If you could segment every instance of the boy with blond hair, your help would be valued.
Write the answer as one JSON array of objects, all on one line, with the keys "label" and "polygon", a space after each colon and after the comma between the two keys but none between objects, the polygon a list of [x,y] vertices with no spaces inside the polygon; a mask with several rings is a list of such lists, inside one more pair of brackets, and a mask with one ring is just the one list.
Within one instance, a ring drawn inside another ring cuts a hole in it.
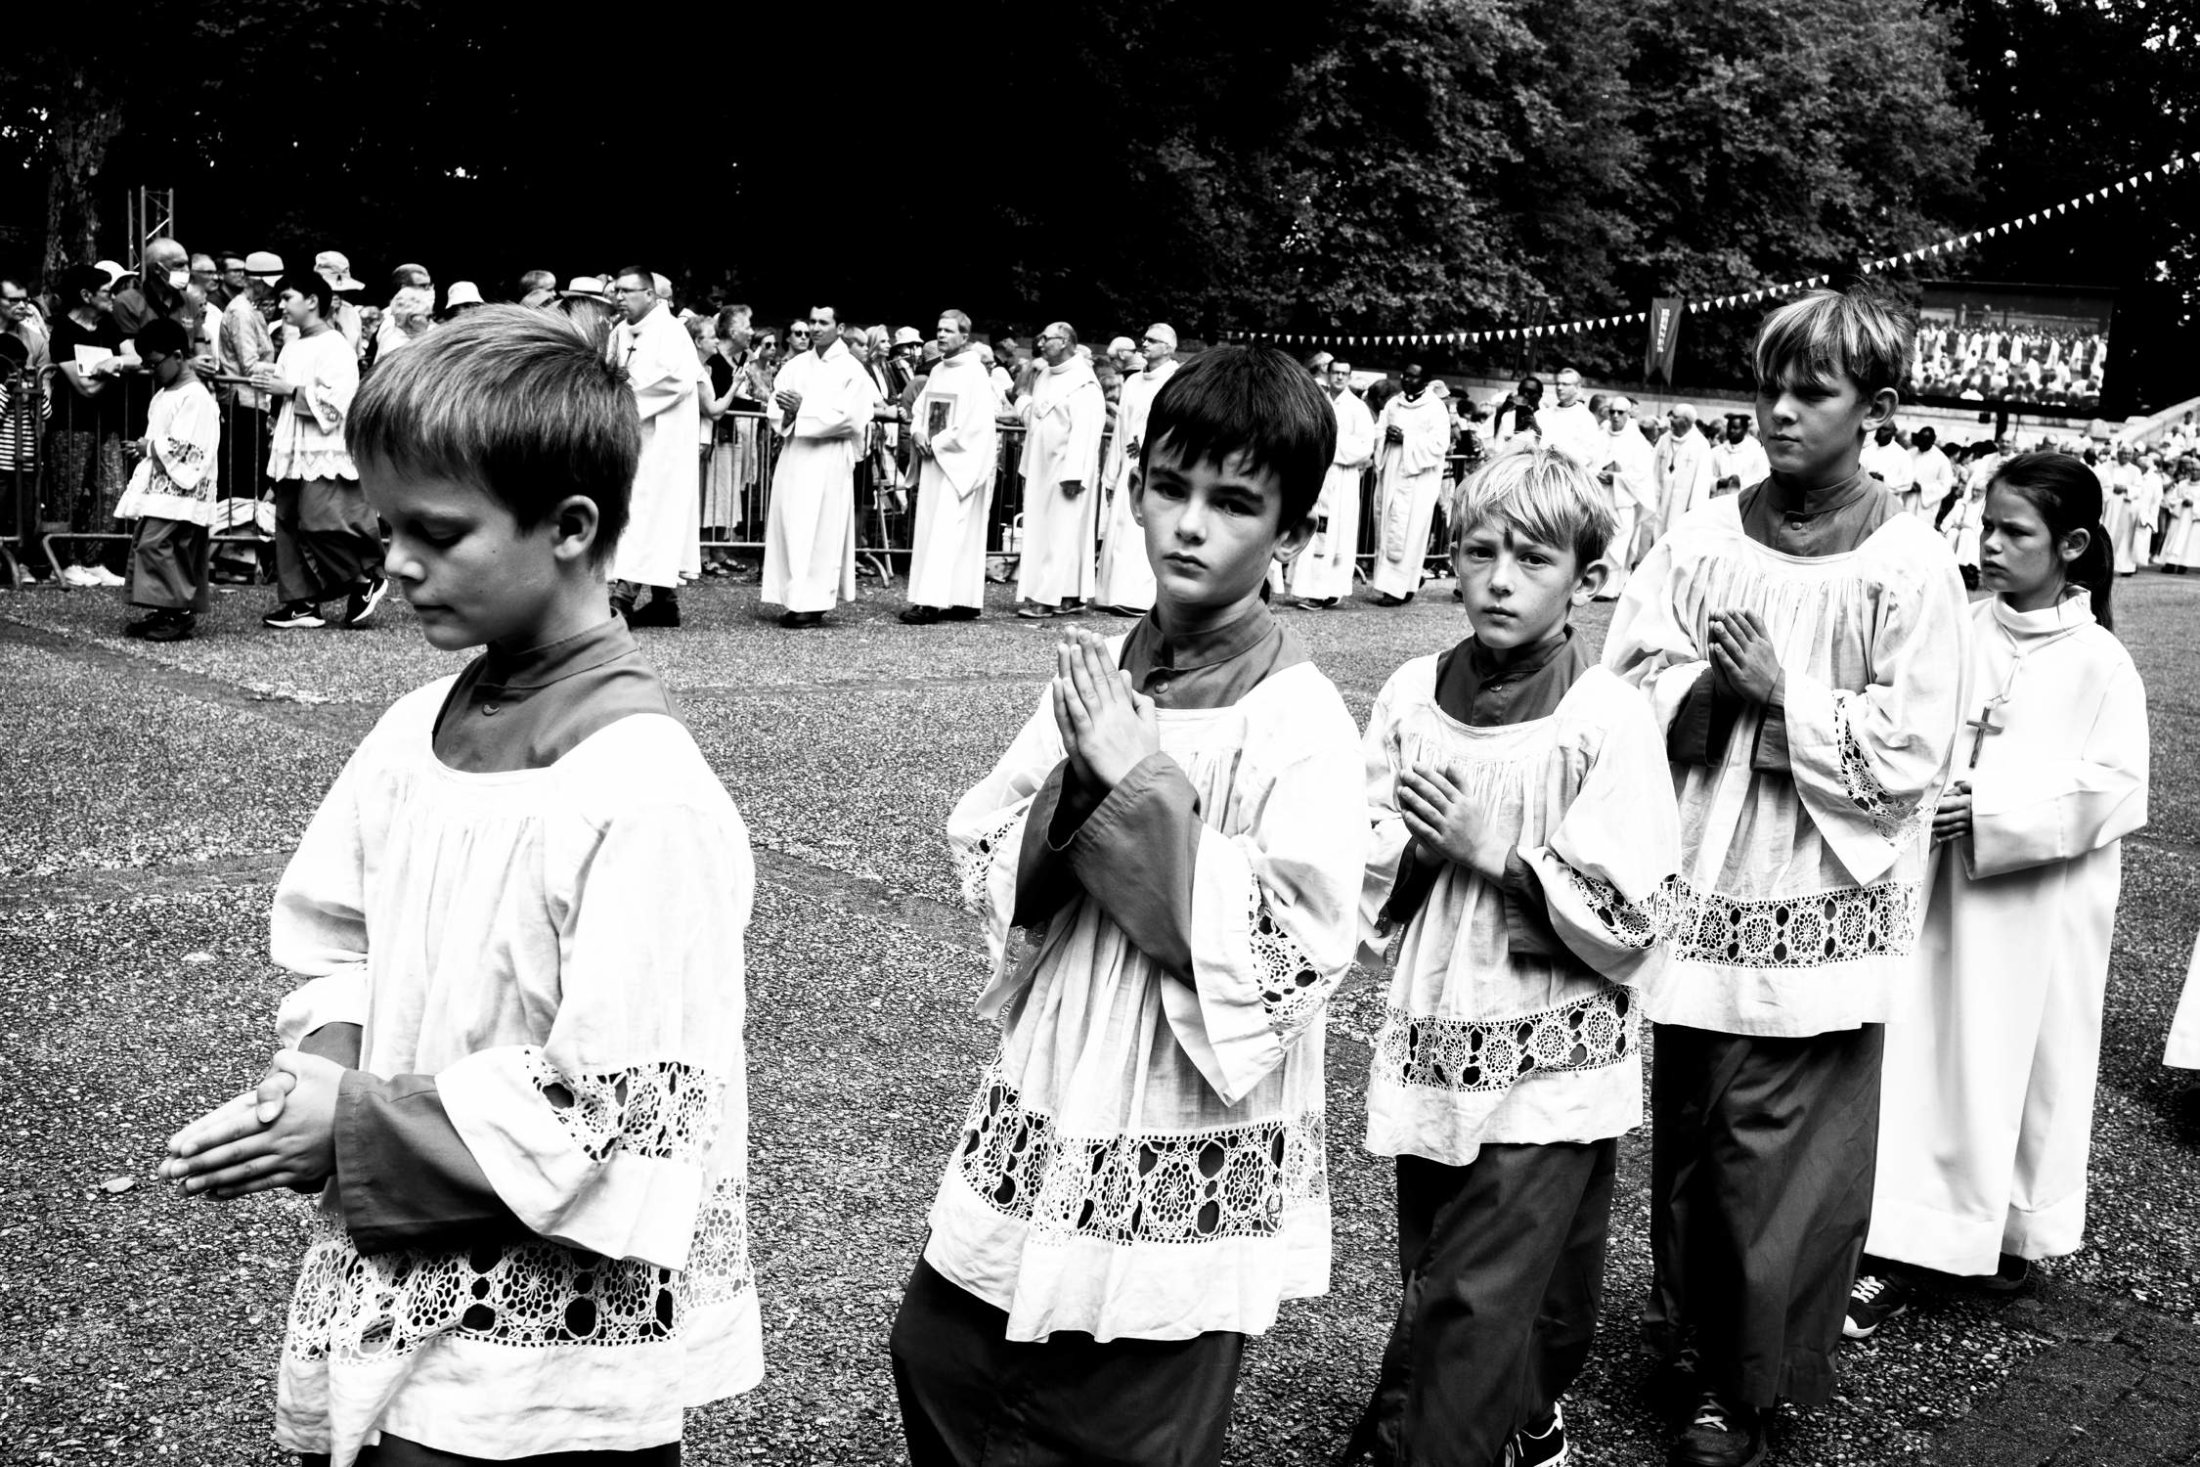
[{"label": "boy with blond hair", "polygon": [[1883,1032],[1917,938],[1932,815],[1959,728],[1967,619],[1962,583],[1943,543],[1859,466],[1865,438],[1894,415],[1910,349],[1910,323],[1870,296],[1820,291],[1769,314],[1756,339],[1757,418],[1770,476],[1687,514],[1646,558],[1620,603],[1606,641],[1605,664],[1645,692],[1664,732],[1685,837],[1666,950],[1644,994],[1654,1027],[1652,1225],[1654,1287],[1648,1318],[1696,1406],[1672,1457],[1682,1467],[1746,1467],[1767,1457],[1766,1413],[1782,1398],[1811,1406],[1830,1399],[1848,1294],[1870,1215]]},{"label": "boy with blond hair", "polygon": [[1368,1149],[1396,1159],[1401,1306],[1356,1443],[1382,1464],[1551,1463],[1567,1453],[1560,1398],[1586,1361],[1599,1304],[1619,1135],[1642,1121],[1636,987],[1656,939],[1656,897],[1680,860],[1677,813],[1663,770],[1662,738],[1638,694],[1597,662],[1569,622],[1611,576],[1615,516],[1596,478],[1566,453],[1522,436],[1468,484],[1451,537],[1471,634],[1451,650],[1405,663],[1377,696],[1363,745],[1373,835],[1362,898],[1362,931],[1377,963],[1391,950],[1396,959],[1368,1083]]}]

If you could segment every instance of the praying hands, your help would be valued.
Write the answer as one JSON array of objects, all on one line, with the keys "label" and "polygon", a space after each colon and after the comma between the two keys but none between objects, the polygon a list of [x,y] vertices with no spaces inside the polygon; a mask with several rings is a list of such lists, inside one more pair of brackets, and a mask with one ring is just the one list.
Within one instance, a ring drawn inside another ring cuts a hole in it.
[{"label": "praying hands", "polygon": [[267,1075],[256,1089],[237,1096],[179,1131],[169,1142],[170,1157],[156,1171],[161,1178],[179,1182],[186,1193],[224,1200],[274,1188],[316,1184],[334,1172],[334,1117],[343,1067],[321,1056],[287,1050],[277,1054]]},{"label": "praying hands", "polygon": [[1133,691],[1129,674],[1115,666],[1101,637],[1082,630],[1057,646],[1057,673],[1051,685],[1052,708],[1072,772],[1085,784],[1101,791],[1112,790],[1143,759],[1161,751],[1154,701]]},{"label": "praying hands", "polygon": [[1457,771],[1416,764],[1401,771],[1398,780],[1399,805],[1408,831],[1425,851],[1439,855],[1457,865],[1479,869],[1478,851],[1483,842],[1483,822],[1480,811],[1461,789]]},{"label": "praying hands", "polygon": [[1714,672],[1727,690],[1757,705],[1778,706],[1783,702],[1784,673],[1765,626],[1755,612],[1743,611],[1710,612],[1711,641],[1710,660]]},{"label": "praying hands", "polygon": [[1969,781],[1957,781],[1943,794],[1933,817],[1932,840],[1935,846],[1967,838],[1972,832],[1972,789]]}]

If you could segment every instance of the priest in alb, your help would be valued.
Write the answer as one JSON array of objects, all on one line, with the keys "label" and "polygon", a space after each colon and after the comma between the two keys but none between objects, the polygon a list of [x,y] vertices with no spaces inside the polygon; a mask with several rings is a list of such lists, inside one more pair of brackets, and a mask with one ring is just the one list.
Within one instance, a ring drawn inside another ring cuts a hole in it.
[{"label": "priest in alb", "polygon": [[[841,599],[855,599],[854,476],[859,453],[879,400],[872,378],[841,341],[836,311],[828,306],[811,310],[811,349],[788,360],[776,376],[770,423],[782,440],[770,491],[761,600],[786,607],[779,624],[790,629],[817,626]],[[695,495],[693,457],[689,462],[689,495]]]},{"label": "priest in alb", "polygon": [[1147,420],[1154,397],[1179,367],[1174,357],[1177,335],[1167,323],[1151,325],[1137,349],[1144,358],[1143,369],[1124,378],[1104,478],[1107,490],[1106,533],[1101,547],[1094,599],[1099,607],[1122,614],[1143,614],[1154,605],[1157,584],[1147,555],[1143,531],[1132,512]]},{"label": "priest in alb", "polygon": [[1709,445],[1698,428],[1698,411],[1690,404],[1676,404],[1668,412],[1668,431],[1656,447],[1659,494],[1656,536],[1667,534],[1692,507],[1711,497],[1712,480]]},{"label": "priest in alb", "polygon": [[1029,393],[1015,407],[1026,428],[1021,464],[1024,487],[1023,533],[1018,575],[1019,618],[1042,619],[1078,609],[1094,592],[1095,493],[1106,413],[1105,396],[1088,362],[1076,353],[1076,333],[1066,322],[1051,323],[1037,340],[1043,364],[1037,367]]},{"label": "priest in alb", "polygon": [[1655,516],[1657,499],[1654,451],[1634,421],[1632,400],[1621,394],[1608,400],[1594,458],[1600,481],[1609,493],[1617,526],[1606,555],[1610,573],[1603,588],[1594,593],[1597,600],[1617,600],[1624,589],[1633,560],[1639,528]]},{"label": "priest in alb", "polygon": [[935,338],[940,353],[913,404],[910,429],[911,445],[919,472],[907,606],[899,620],[913,625],[978,618],[984,605],[986,537],[997,461],[999,401],[984,362],[971,347],[971,319],[959,310],[948,310],[938,319]]},{"label": "priest in alb", "polygon": [[1377,428],[1378,478],[1376,496],[1378,547],[1372,580],[1380,605],[1400,606],[1417,592],[1428,554],[1434,513],[1442,488],[1442,474],[1450,444],[1452,419],[1441,394],[1432,391],[1424,367],[1414,362],[1401,373],[1402,388],[1384,406]]},{"label": "priest in alb", "polygon": [[1356,563],[1362,479],[1376,451],[1377,431],[1366,404],[1352,391],[1350,363],[1332,359],[1320,366],[1337,420],[1337,445],[1315,508],[1316,532],[1308,546],[1290,565],[1288,590],[1304,608],[1325,610],[1351,594]]},{"label": "priest in alb", "polygon": [[[625,318],[612,330],[609,358],[626,372],[642,423],[641,453],[630,497],[630,520],[613,553],[611,605],[633,626],[675,627],[681,623],[676,596],[682,573],[701,574],[699,508],[696,452],[701,420],[697,385],[705,378],[691,339],[656,294],[650,271],[630,267],[615,277],[616,296]],[[637,609],[636,603],[644,587],[652,591],[649,603]]]}]

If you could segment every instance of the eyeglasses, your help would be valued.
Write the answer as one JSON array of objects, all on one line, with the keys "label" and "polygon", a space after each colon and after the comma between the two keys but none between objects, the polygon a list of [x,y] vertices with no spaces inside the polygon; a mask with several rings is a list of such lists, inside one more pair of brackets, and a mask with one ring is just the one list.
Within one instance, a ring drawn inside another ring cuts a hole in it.
[{"label": "eyeglasses", "polygon": [[1166,344],[1165,339],[1159,337],[1154,335],[1148,335],[1142,338],[1141,344]]},{"label": "eyeglasses", "polygon": [[639,294],[644,295],[654,295],[654,287],[647,285],[633,287],[615,286],[616,294],[627,295]]}]

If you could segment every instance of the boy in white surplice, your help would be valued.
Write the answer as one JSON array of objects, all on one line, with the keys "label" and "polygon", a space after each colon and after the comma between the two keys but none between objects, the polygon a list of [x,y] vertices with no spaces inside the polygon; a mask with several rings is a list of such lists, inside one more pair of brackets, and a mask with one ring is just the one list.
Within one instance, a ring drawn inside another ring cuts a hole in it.
[{"label": "boy in white surplice", "polygon": [[303,981],[277,1015],[281,1051],[263,1084],[178,1133],[162,1171],[196,1195],[226,1198],[286,1185],[320,1192],[279,1369],[276,1440],[315,1467],[591,1460],[654,1467],[678,1463],[684,1410],[749,1389],[762,1376],[761,1333],[747,1258],[743,938],[754,890],[746,827],[604,595],[603,569],[624,527],[640,441],[636,410],[618,371],[561,317],[496,305],[445,326],[382,362],[347,423],[366,495],[391,532],[387,563],[433,647],[485,654],[396,702],[355,752],[311,822],[276,892],[270,952]]},{"label": "boy in white surplice", "polygon": [[1302,367],[1269,347],[1211,350],[1157,393],[1132,494],[1158,586],[1157,607],[1123,640],[1082,635],[1059,646],[1054,680],[994,771],[960,800],[948,827],[967,902],[985,921],[997,968],[979,1010],[1004,1030],[929,1215],[930,1233],[894,1326],[891,1353],[914,1467],[994,1461],[1124,1462],[1187,1467],[1219,1460],[1245,1336],[1269,1329],[1283,1300],[1327,1291],[1330,1211],[1323,1151],[1324,1005],[1352,959],[1366,826],[1355,728],[1338,692],[1263,603],[1267,567],[1302,551],[1335,442],[1334,412]]},{"label": "boy in white surplice", "polygon": [[1396,1159],[1401,1303],[1373,1398],[1355,1437],[1380,1462],[1551,1462],[1565,1453],[1559,1399],[1586,1361],[1599,1305],[1619,1135],[1642,1122],[1637,983],[1655,942],[1657,896],[1679,864],[1679,825],[1659,731],[1640,695],[1598,664],[1568,622],[1610,575],[1616,516],[1600,483],[1564,452],[1522,434],[1469,485],[1453,529],[1453,558],[1473,634],[1448,652],[1406,662],[1377,697],[1365,741],[1366,791],[1373,834],[1362,901],[1363,929],[1377,962],[1395,942],[1396,964],[1368,1081],[1368,1149]]}]

